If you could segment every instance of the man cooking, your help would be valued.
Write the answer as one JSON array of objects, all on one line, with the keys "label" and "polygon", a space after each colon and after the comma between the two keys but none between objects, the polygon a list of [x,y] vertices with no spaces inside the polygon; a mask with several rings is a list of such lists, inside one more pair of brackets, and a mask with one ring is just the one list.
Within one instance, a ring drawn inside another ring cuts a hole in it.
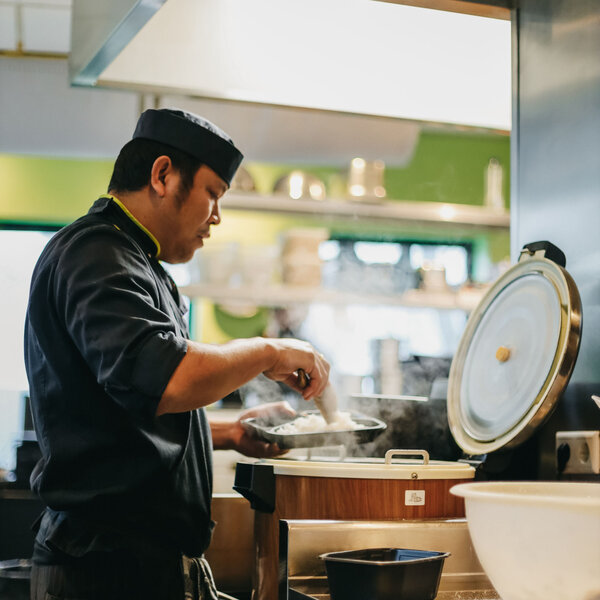
[{"label": "man cooking", "polygon": [[[222,398],[261,373],[300,391],[307,401],[322,393],[328,380],[329,364],[310,344],[299,340],[252,338],[215,346],[190,341],[185,308],[176,286],[159,262],[184,263],[209,239],[211,227],[221,223],[220,203],[243,157],[230,138],[212,123],[182,110],[146,110],[139,119],[132,140],[123,147],[115,163],[108,194],[99,198],[85,215],[56,234],[41,255],[33,273],[25,329],[25,356],[35,427],[43,457],[32,473],[31,485],[47,507],[37,523],[31,583],[32,600],[86,600],[218,598],[209,569],[202,556],[211,538],[212,449],[234,449],[253,457],[270,457],[281,453],[278,447],[251,438],[239,422],[209,423],[203,408]],[[284,405],[267,405],[246,413],[242,418],[270,409],[291,410]],[[303,390],[296,371],[302,369],[311,376],[309,385]]]}]

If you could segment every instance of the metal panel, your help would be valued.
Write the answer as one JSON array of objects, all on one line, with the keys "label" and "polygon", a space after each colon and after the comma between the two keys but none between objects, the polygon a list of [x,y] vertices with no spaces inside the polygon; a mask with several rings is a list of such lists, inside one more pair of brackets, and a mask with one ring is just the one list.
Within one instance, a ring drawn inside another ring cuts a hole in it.
[{"label": "metal panel", "polygon": [[263,0],[252,2],[244,0],[169,0],[157,16],[150,21],[102,73],[98,80],[100,85],[160,90],[224,100],[474,126],[495,130],[507,130],[510,122],[509,89],[510,72],[509,49],[510,24],[501,21],[359,0],[287,0]]},{"label": "metal panel", "polygon": [[69,34],[71,23],[71,12],[69,7],[51,5],[47,6],[28,6],[24,5],[21,9],[22,33],[22,39],[23,51],[30,52],[68,53],[70,48],[70,38]]},{"label": "metal panel", "polygon": [[444,520],[429,519],[418,521],[405,520],[397,521],[336,521],[314,520],[281,520],[279,529],[280,541],[280,595],[290,587],[307,593],[325,587],[325,564],[318,556],[322,553],[380,547],[389,548],[409,548],[449,552],[451,556],[446,560],[440,583],[440,591],[488,590],[492,587],[476,556],[465,519]]},{"label": "metal panel", "polygon": [[[600,413],[589,398],[590,392],[600,390],[600,249],[597,241],[600,217],[600,4],[597,0],[521,0],[514,22],[515,86],[513,97],[511,252],[515,260],[523,243],[546,238],[559,246],[567,255],[567,268],[574,278],[582,297],[583,313],[583,336],[577,364],[570,384],[553,422],[553,428],[575,429],[584,420],[587,429],[600,428]],[[542,459],[542,476],[551,476],[553,457],[549,454],[553,436],[550,430],[543,435],[548,455]]]},{"label": "metal panel", "polygon": [[0,50],[6,50],[15,51],[17,48],[18,39],[17,30],[17,8],[13,5],[0,5]]},{"label": "metal panel", "polygon": [[218,589],[236,595],[240,592],[246,592],[252,589],[252,576],[254,556],[254,512],[246,500],[237,494],[214,494],[212,500],[212,517],[216,524],[210,547],[207,551],[206,556],[210,564]]},{"label": "metal panel", "polygon": [[514,0],[406,0],[378,0],[381,1],[424,8],[469,14],[477,16],[510,20],[510,9],[514,7]]},{"label": "metal panel", "polygon": [[[2,534],[0,538],[0,560],[21,559],[27,559],[31,557],[33,549],[34,535],[31,526],[44,509],[43,502],[27,490],[0,489],[0,530]],[[5,598],[1,593],[1,598]]]},{"label": "metal panel", "polygon": [[100,2],[85,0],[74,0],[72,20],[71,49],[69,60],[70,80],[75,85],[94,85],[100,73],[106,68],[164,3],[167,0],[104,0]]},{"label": "metal panel", "polygon": [[129,140],[139,115],[139,95],[131,92],[107,90],[73,89],[67,86],[67,60],[1,58],[0,66],[0,152],[7,153],[58,156],[70,156],[96,158],[114,158],[124,143]]}]

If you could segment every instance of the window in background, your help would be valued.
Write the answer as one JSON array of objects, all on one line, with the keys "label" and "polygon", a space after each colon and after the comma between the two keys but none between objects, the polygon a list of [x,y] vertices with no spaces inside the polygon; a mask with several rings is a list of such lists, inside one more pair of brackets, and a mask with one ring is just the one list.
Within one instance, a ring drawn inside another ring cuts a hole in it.
[{"label": "window in background", "polygon": [[0,312],[0,385],[0,469],[12,470],[15,465],[15,441],[22,437],[24,426],[25,396],[28,390],[28,384],[25,370],[23,346],[24,323],[32,271],[39,256],[48,241],[56,231],[57,227],[40,228],[29,227],[24,225],[0,229]]},{"label": "window in background", "polygon": [[192,283],[191,271],[191,267],[190,263],[176,264],[172,264],[161,262],[161,264],[167,272],[174,280],[178,287],[186,286]]},{"label": "window in background", "polygon": [[472,245],[468,243],[425,242],[408,240],[386,241],[343,239],[332,239],[320,244],[319,255],[322,261],[322,283],[324,287],[341,291],[380,294],[397,294],[419,287],[426,287],[426,278],[434,269],[441,278],[441,287],[457,288],[465,284],[472,278]]},{"label": "window in background", "polygon": [[[341,390],[354,385],[353,391],[361,391],[391,393],[428,394],[433,380],[415,382],[415,360],[435,364],[438,373],[444,376],[464,330],[468,314],[463,310],[444,310],[422,307],[408,307],[386,304],[385,297],[399,295],[417,288],[438,293],[451,292],[468,283],[472,277],[472,244],[404,240],[386,241],[346,239],[334,239],[321,243],[319,254],[322,261],[323,286],[352,294],[381,294],[381,304],[360,304],[359,300],[349,305],[312,304],[306,308],[304,319],[295,334],[308,339],[327,355],[334,367],[333,377],[338,380]],[[387,388],[381,381],[384,367],[397,372],[397,376],[389,378]],[[383,347],[393,349],[394,356],[388,356],[384,362],[393,364],[382,365]]]},{"label": "window in background", "polygon": [[428,266],[433,266],[444,270],[446,282],[448,286],[454,287],[462,285],[466,283],[470,277],[470,269],[471,259],[468,247],[461,245],[430,245],[414,243],[410,245],[410,264],[412,268],[416,270],[424,268]]}]

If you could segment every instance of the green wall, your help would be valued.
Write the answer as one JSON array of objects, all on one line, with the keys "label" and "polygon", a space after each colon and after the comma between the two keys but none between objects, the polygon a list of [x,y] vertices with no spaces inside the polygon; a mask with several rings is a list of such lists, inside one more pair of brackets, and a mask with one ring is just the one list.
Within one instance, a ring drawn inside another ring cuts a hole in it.
[{"label": "green wall", "polygon": [[3,190],[0,196],[0,221],[11,221],[56,224],[65,224],[84,214],[96,198],[105,192],[112,170],[113,161],[66,159],[10,155],[0,154],[0,177],[3,184]]},{"label": "green wall", "polygon": [[[401,167],[387,165],[385,175],[388,199],[395,200],[483,204],[485,171],[490,158],[495,157],[504,168],[504,196],[508,203],[510,184],[510,141],[509,136],[426,132],[421,133],[413,156],[408,165]],[[113,161],[24,156],[0,154],[0,176],[3,183],[3,192],[0,196],[0,222],[24,222],[64,225],[85,213],[96,198],[105,191],[112,171]],[[510,240],[508,231],[477,231],[471,228],[441,229],[435,226],[412,223],[377,223],[327,217],[294,217],[225,210],[223,223],[215,232],[214,238],[225,240],[238,237],[246,243],[270,243],[281,230],[294,226],[320,226],[329,228],[332,234],[368,237],[375,239],[413,239],[459,241],[471,241],[475,243],[477,263],[480,257],[496,262],[509,256]],[[255,178],[259,193],[269,193],[278,178],[297,165],[247,163],[247,168]],[[319,166],[309,167],[301,167],[318,176],[326,183],[329,197],[344,196],[344,171],[336,168]]]},{"label": "green wall", "polygon": [[[507,136],[438,133],[423,132],[411,161],[404,167],[386,166],[385,181],[388,199],[417,201],[478,204],[483,204],[485,170],[490,158],[495,157],[504,168],[504,198],[509,199],[509,176],[510,142]],[[0,224],[10,222],[64,225],[85,213],[97,197],[105,192],[112,172],[113,161],[23,156],[0,154],[0,176],[3,183],[3,192],[0,196]],[[437,226],[414,223],[372,222],[307,215],[302,217],[295,216],[224,210],[222,224],[212,233],[211,246],[232,241],[245,245],[276,244],[282,231],[292,227],[315,226],[328,228],[333,236],[352,236],[375,239],[413,239],[472,242],[474,247],[475,272],[477,276],[478,263],[496,262],[509,256],[510,240],[508,231],[480,230],[467,227],[441,228]],[[297,165],[244,163],[255,179],[258,193],[269,194],[278,178],[293,169]],[[195,327],[196,337],[212,342],[225,341],[229,337],[216,325],[212,303],[202,302],[197,304],[196,325],[202,324],[202,333]],[[329,197],[342,198],[345,192],[345,173],[338,168],[318,166],[302,168],[325,181]]]},{"label": "green wall", "polygon": [[[510,192],[510,138],[506,136],[482,134],[457,134],[422,132],[409,165],[402,167],[387,164],[385,172],[385,183],[388,199],[399,200],[456,203],[475,205],[483,204],[486,167],[490,158],[496,158],[504,169],[503,192],[508,207]],[[329,197],[343,197],[345,190],[344,182],[346,174],[342,170],[319,166],[302,166],[303,170],[313,173],[325,182]],[[293,169],[296,165],[253,165],[249,167],[256,180],[260,192],[267,193],[272,189],[278,178]]]},{"label": "green wall", "polygon": [[[422,132],[410,164],[404,167],[387,166],[385,181],[388,199],[475,204],[483,204],[485,168],[490,158],[495,156],[504,168],[504,195],[508,202],[510,185],[509,178],[510,143],[507,136]],[[41,223],[67,223],[84,213],[96,197],[105,192],[112,169],[112,161],[23,156],[0,154],[0,176],[4,185],[0,201],[0,221],[25,221]],[[292,169],[296,165],[269,165],[250,163],[246,166],[256,178],[259,192],[268,194],[278,177]],[[343,196],[344,173],[338,169],[319,166],[303,168],[319,177],[327,184],[329,196]],[[353,226],[342,222],[334,226],[363,232],[364,224],[357,223]]]},{"label": "green wall", "polygon": [[503,137],[488,135],[452,135],[428,132],[422,135],[412,160],[406,168],[390,169],[386,177],[386,184],[389,197],[411,200],[479,205],[483,203],[484,185],[484,177],[489,158],[496,158],[504,168],[503,192],[508,205],[510,190],[510,140],[508,136]]}]

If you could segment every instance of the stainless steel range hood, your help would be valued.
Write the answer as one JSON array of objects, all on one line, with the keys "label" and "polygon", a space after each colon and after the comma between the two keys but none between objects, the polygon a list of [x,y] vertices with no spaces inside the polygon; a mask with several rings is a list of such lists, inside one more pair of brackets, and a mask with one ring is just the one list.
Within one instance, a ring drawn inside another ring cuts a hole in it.
[{"label": "stainless steel range hood", "polygon": [[167,0],[103,0],[102,2],[73,0],[71,42],[71,50],[69,64],[70,79],[73,85],[92,86],[96,84],[99,76],[104,70],[117,57],[130,41]]},{"label": "stainless steel range hood", "polygon": [[73,0],[72,43],[70,70],[72,84],[134,89],[158,94],[194,98],[213,107],[216,112],[238,113],[238,121],[252,121],[252,135],[269,133],[269,128],[283,128],[298,137],[298,152],[289,154],[290,161],[306,155],[309,134],[316,161],[331,160],[354,130],[354,138],[360,142],[350,157],[359,153],[400,165],[410,159],[421,125],[464,130],[507,133],[510,128],[510,24],[505,21],[364,0],[293,0],[283,3],[272,0],[162,0]]}]

